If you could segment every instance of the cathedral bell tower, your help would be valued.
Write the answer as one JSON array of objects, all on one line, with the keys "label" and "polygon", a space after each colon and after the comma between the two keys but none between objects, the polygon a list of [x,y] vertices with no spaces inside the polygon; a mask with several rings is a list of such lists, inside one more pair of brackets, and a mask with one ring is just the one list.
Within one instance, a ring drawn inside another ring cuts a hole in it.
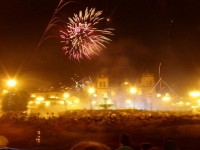
[{"label": "cathedral bell tower", "polygon": [[105,74],[101,73],[98,77],[97,80],[97,84],[96,88],[101,89],[107,89],[109,85],[109,81],[107,76]]}]

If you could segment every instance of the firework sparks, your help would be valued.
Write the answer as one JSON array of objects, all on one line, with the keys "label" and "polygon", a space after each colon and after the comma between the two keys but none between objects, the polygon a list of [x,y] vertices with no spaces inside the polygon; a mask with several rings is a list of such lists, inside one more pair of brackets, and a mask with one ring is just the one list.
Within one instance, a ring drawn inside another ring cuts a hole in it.
[{"label": "firework sparks", "polygon": [[[89,76],[87,79],[87,77],[80,80],[79,77],[79,76],[75,74],[75,78],[71,78],[74,83],[73,88],[74,89],[77,91],[85,90],[88,86],[92,85],[92,82]],[[78,78],[79,80],[77,80]]]},{"label": "firework sparks", "polygon": [[60,0],[60,1],[56,9],[55,10],[53,15],[45,30],[45,31],[42,36],[42,37],[39,42],[39,43],[36,48],[33,54],[31,60],[30,58],[30,62],[31,62],[37,51],[43,42],[48,39],[52,37],[54,36],[50,36],[46,37],[47,32],[53,27],[57,26],[57,23],[62,21],[57,17],[56,16],[61,9],[65,6],[75,1],[71,1],[65,2],[62,0]]},{"label": "firework sparks", "polygon": [[62,41],[61,42],[65,43],[65,46],[62,48],[65,52],[65,54],[68,54],[70,59],[74,59],[79,61],[82,59],[86,58],[91,59],[91,56],[95,54],[98,55],[98,53],[103,47],[105,48],[107,47],[103,44],[105,43],[109,43],[111,40],[104,35],[113,35],[112,32],[113,28],[108,28],[101,30],[96,28],[95,25],[97,25],[100,21],[104,19],[99,16],[102,14],[102,11],[95,11],[95,8],[91,8],[89,11],[87,7],[84,14],[81,10],[78,15],[76,14],[75,13],[73,18],[69,18],[69,21],[66,26],[65,31],[61,30],[60,29]]}]

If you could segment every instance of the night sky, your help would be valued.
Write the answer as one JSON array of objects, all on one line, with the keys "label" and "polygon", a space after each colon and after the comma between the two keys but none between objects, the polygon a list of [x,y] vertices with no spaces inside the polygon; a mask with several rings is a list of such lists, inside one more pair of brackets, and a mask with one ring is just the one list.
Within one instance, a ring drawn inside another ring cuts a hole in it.
[{"label": "night sky", "polygon": [[38,47],[39,42],[43,35],[49,22],[52,18],[53,14],[59,3],[59,0],[0,0],[0,75],[2,80],[7,79],[8,76],[15,77],[25,85],[37,86],[41,84],[46,85],[61,82],[69,85],[73,84],[71,78],[77,75],[81,78],[90,77],[94,80],[98,73],[102,71],[107,73],[111,77],[121,80],[126,79],[131,79],[131,82],[135,83],[140,80],[141,74],[147,70],[155,75],[157,82],[159,75],[159,64],[161,63],[160,70],[162,79],[179,95],[183,95],[190,90],[199,89],[200,77],[200,1],[196,0],[79,0],[71,2],[61,9],[56,16],[67,22],[69,17],[71,17],[80,10],[85,10],[86,6],[90,8],[94,7],[98,10],[103,10],[102,17],[110,19],[109,23],[104,19],[97,27],[102,29],[107,27],[115,29],[113,36],[109,36],[112,40],[111,44],[106,44],[107,48],[100,52],[98,56],[94,56],[91,60],[85,59],[80,62],[73,60],[69,60],[62,49],[62,47],[59,30],[64,27],[60,24],[49,29],[45,36],[50,38],[46,40]]}]

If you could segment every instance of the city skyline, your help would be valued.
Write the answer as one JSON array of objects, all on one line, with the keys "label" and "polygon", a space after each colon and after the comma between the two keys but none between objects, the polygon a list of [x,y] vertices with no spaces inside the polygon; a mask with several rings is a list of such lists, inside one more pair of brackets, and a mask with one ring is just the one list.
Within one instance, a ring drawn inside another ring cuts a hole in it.
[{"label": "city skyline", "polygon": [[4,80],[9,74],[11,78],[17,75],[17,77],[26,82],[40,83],[47,82],[61,82],[73,84],[72,78],[77,75],[83,78],[89,76],[94,77],[101,71],[106,72],[110,75],[120,79],[131,78],[135,81],[147,70],[155,75],[157,81],[159,78],[159,68],[160,70],[160,76],[180,95],[191,90],[199,88],[199,52],[200,46],[199,42],[200,38],[200,9],[199,11],[200,2],[197,1],[189,2],[185,0],[181,1],[166,0],[150,1],[146,0],[140,1],[134,0],[118,1],[108,0],[110,1],[101,0],[97,1],[87,0],[79,0],[74,3],[68,4],[58,13],[59,17],[66,21],[70,17],[87,7],[94,7],[98,10],[103,10],[102,15],[105,19],[100,27],[107,27],[114,28],[114,35],[109,37],[112,41],[97,56],[92,57],[91,60],[86,60],[79,62],[73,60],[69,60],[62,50],[60,42],[59,33],[60,27],[51,28],[46,36],[54,36],[46,40],[37,48],[41,38],[60,1],[58,0],[48,0],[41,1],[27,0],[19,1],[15,0],[8,2],[3,0],[1,2],[0,19],[0,29],[1,33],[0,38],[0,65],[1,63],[0,75]]}]

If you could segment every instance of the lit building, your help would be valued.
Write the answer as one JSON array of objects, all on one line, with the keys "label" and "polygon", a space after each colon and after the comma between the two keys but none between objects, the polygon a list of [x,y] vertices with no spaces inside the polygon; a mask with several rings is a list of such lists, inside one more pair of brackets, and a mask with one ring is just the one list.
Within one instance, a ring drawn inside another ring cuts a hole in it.
[{"label": "lit building", "polygon": [[[153,104],[152,100],[156,95],[155,89],[153,89],[155,85],[155,82],[154,75],[149,73],[144,73],[141,78],[141,80],[139,83],[133,84],[126,80],[119,84],[119,85],[112,83],[109,82],[109,77],[102,73],[97,77],[95,87],[97,96],[98,104],[100,103],[101,105],[102,98],[106,95],[113,104],[116,109],[128,108],[147,109],[153,109]],[[136,89],[137,89],[135,93],[131,93],[130,90],[132,87],[136,87]]]},{"label": "lit building", "polygon": [[[123,80],[115,79],[110,77],[104,73],[100,73],[96,78],[94,82],[84,86],[83,94],[77,89],[66,91],[70,93],[65,93],[65,90],[60,91],[59,89],[56,93],[55,89],[34,92],[30,92],[31,97],[28,103],[28,112],[35,113],[43,111],[44,112],[62,112],[66,110],[79,109],[137,109],[160,110],[168,109],[174,108],[178,106],[182,107],[184,103],[183,104],[178,101],[173,101],[178,98],[173,96],[173,95],[163,90],[162,91],[157,88],[158,83],[159,82],[155,83],[155,78],[153,74],[146,72],[142,74],[142,75],[139,81],[134,83],[127,79]],[[186,104],[189,106],[189,103]]]},{"label": "lit building", "polygon": [[[79,90],[82,87],[78,87],[79,89],[67,89],[69,93],[65,93],[66,90],[62,84],[61,90],[57,90],[52,87],[50,89],[46,88],[45,90],[40,89],[40,91],[34,92],[29,92],[31,96],[28,105],[28,112],[32,113],[45,112],[43,113],[56,112],[62,112],[66,110],[81,109],[136,109],[159,110],[182,110],[200,107],[199,92],[194,91],[190,93],[190,98],[181,98],[161,79],[155,83],[155,78],[153,74],[146,72],[141,75],[140,80],[136,82],[126,79],[122,80],[113,78],[104,73],[100,73],[96,78],[93,83],[87,81],[85,82],[83,91]],[[2,90],[0,97],[0,108],[2,100],[4,94],[10,92],[7,90]],[[161,87],[161,82],[162,80],[163,86]],[[160,85],[160,87],[157,86]]]},{"label": "lit building", "polygon": [[[58,110],[61,112],[68,109],[125,109],[155,109],[155,102],[154,97],[156,94],[154,87],[155,83],[153,74],[147,73],[143,74],[139,83],[133,84],[127,80],[125,80],[121,83],[117,84],[116,85],[117,81],[111,80],[106,74],[100,73],[96,80],[94,84],[94,91],[90,93],[86,97],[82,97],[80,94],[74,93],[70,96],[66,98],[64,96],[64,92],[41,92],[31,93],[31,97],[28,106],[28,112],[35,112],[40,111],[53,112],[54,110]],[[135,91],[133,92],[130,91],[132,87],[135,87]]]}]

